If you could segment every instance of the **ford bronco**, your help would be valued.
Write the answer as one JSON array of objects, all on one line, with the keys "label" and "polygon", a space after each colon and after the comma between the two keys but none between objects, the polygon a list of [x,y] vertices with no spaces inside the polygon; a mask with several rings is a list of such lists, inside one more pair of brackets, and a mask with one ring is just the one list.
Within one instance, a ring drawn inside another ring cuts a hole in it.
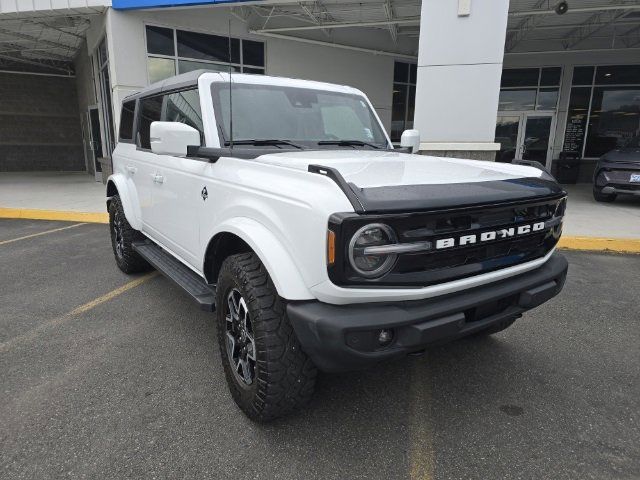
[{"label": "ford bronco", "polygon": [[155,267],[185,290],[205,310],[215,312],[219,348],[228,386],[239,407],[252,419],[266,422],[300,406],[312,396],[317,370],[332,372],[363,368],[389,358],[422,351],[429,345],[475,334],[493,334],[508,327],[525,312],[556,296],[564,285],[568,263],[555,249],[561,233],[567,194],[542,167],[412,155],[419,145],[419,133],[407,130],[399,149],[393,146],[368,98],[358,89],[322,83],[263,76],[196,71],[157,83],[123,100],[117,148],[113,151],[113,174],[107,181],[107,199],[112,245],[118,267],[128,274]]}]

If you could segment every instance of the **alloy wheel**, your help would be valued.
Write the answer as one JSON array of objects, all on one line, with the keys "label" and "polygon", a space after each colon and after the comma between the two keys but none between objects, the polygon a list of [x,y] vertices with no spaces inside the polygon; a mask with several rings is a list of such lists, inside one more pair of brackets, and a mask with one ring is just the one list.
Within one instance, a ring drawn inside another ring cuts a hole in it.
[{"label": "alloy wheel", "polygon": [[226,320],[226,338],[227,354],[236,378],[245,385],[252,385],[255,379],[256,355],[256,349],[252,324],[246,303],[239,290],[233,287],[227,296],[227,302],[225,314]]}]

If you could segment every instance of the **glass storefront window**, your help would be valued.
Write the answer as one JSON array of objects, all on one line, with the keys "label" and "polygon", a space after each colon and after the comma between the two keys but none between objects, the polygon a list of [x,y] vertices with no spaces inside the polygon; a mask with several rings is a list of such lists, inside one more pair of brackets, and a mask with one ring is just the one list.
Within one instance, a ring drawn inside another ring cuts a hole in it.
[{"label": "glass storefront window", "polygon": [[201,69],[205,69],[220,72],[229,72],[230,68],[232,72],[238,72],[240,71],[239,67],[231,66],[223,64],[217,64],[201,62],[185,60],[179,60],[178,63],[179,73],[185,73],[196,70]]},{"label": "glass storefront window", "polygon": [[500,93],[498,111],[522,110],[534,110],[536,103],[536,89],[518,89],[516,90],[502,90]]},{"label": "glass storefront window", "polygon": [[574,68],[572,84],[586,86],[572,86],[563,150],[588,158],[596,158],[611,150],[622,146],[631,138],[640,135],[640,65],[617,65],[612,66],[579,66]]},{"label": "glass storefront window", "polygon": [[561,67],[544,67],[536,68],[504,69],[502,73],[498,111],[556,110],[557,106],[559,86],[561,81],[562,71]]},{"label": "glass storefront window", "polygon": [[589,119],[585,157],[598,157],[611,150],[622,146],[627,143],[630,138],[640,135],[640,86],[636,87],[596,87],[593,92],[591,112]]},{"label": "glass storefront window", "polygon": [[617,66],[598,66],[596,72],[595,85],[617,85],[640,84],[640,65],[621,65]]},{"label": "glass storefront window", "polygon": [[399,141],[404,130],[413,128],[417,74],[417,65],[403,62],[395,62],[394,67],[394,82],[393,87],[392,110],[391,140],[395,142]]},{"label": "glass storefront window", "polygon": [[265,46],[263,42],[234,38],[224,36],[146,25],[146,36],[148,59],[147,64],[150,83],[162,80],[179,73],[184,73],[199,69],[204,69],[222,72],[228,71],[261,74],[265,74]]},{"label": "glass storefront window", "polygon": [[557,106],[559,92],[557,88],[544,88],[539,90],[537,98],[536,106],[536,110],[555,110]]},{"label": "glass storefront window", "polygon": [[175,61],[172,59],[157,57],[148,57],[147,63],[149,78],[149,83],[153,83],[175,75]]}]

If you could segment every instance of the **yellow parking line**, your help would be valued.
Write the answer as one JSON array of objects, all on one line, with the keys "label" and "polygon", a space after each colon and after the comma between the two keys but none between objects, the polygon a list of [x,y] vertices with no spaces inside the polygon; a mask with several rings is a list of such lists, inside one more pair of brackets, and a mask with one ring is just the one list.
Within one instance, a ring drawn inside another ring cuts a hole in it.
[{"label": "yellow parking line", "polygon": [[411,359],[409,397],[409,418],[407,419],[409,438],[408,458],[409,464],[409,480],[432,480],[434,476],[435,464],[435,451],[433,443],[434,427],[431,394],[431,373],[427,357]]},{"label": "yellow parking line", "polygon": [[0,245],[4,245],[18,241],[27,239],[56,232],[77,227],[79,226],[86,225],[86,223],[80,223],[72,225],[49,230],[20,237],[2,241],[0,241]]},{"label": "yellow parking line", "polygon": [[66,221],[73,221],[89,223],[108,223],[109,217],[107,213],[74,212],[68,211],[28,209],[4,208],[0,207],[0,218],[21,219],[49,220]]},{"label": "yellow parking line", "polygon": [[582,237],[562,236],[558,245],[559,248],[571,250],[594,251],[604,251],[620,253],[640,253],[640,239],[624,239],[610,238],[588,237]]},{"label": "yellow parking line", "polygon": [[25,333],[0,344],[0,353],[3,353],[13,346],[17,344],[36,339],[38,335],[49,328],[59,326],[76,317],[81,314],[86,312],[142,284],[158,275],[158,271],[153,271],[127,283],[120,287],[108,293],[77,307],[69,312],[45,322],[30,330]]}]

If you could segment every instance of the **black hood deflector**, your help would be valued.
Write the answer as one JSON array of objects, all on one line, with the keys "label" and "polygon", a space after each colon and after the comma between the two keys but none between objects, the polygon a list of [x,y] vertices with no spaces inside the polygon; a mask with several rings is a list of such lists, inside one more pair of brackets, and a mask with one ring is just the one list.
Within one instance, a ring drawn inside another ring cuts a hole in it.
[{"label": "black hood deflector", "polygon": [[552,177],[544,178],[527,177],[523,178],[463,183],[389,186],[361,188],[352,183],[347,183],[337,169],[318,165],[310,165],[308,171],[328,176],[342,189],[357,213],[377,213],[414,212],[468,207],[533,200],[566,195],[565,191]]}]

